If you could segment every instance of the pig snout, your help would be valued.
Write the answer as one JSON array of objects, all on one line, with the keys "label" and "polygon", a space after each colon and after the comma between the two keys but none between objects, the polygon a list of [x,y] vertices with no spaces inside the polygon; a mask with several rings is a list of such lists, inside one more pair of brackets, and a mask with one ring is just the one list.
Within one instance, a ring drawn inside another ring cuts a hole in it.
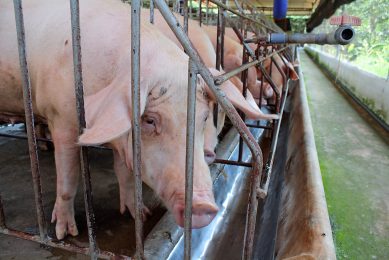
[{"label": "pig snout", "polygon": [[[210,224],[216,215],[219,209],[218,208],[214,201],[212,191],[207,192],[201,191],[203,192],[199,192],[193,191],[192,210],[192,228],[196,229],[204,227]],[[185,196],[183,192],[180,198],[176,199],[172,208],[172,212],[176,222],[179,226],[184,227],[185,219]]]},{"label": "pig snout", "polygon": [[204,153],[205,160],[208,165],[213,163],[215,161],[216,157],[216,156],[215,152],[207,149],[206,150],[205,148]]}]

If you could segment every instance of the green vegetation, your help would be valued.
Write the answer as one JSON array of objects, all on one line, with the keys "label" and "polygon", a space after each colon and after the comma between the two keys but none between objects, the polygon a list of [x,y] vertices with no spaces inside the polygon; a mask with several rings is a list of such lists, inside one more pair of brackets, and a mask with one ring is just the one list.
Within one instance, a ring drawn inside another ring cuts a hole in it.
[{"label": "green vegetation", "polygon": [[[324,46],[320,49],[334,55],[340,54],[340,57],[351,62],[364,70],[368,71],[386,79],[389,75],[389,1],[385,0],[371,0],[367,1],[357,0],[350,4],[344,6],[344,10],[339,10],[334,14],[335,16],[339,15],[343,12],[349,15],[356,16],[362,19],[362,25],[354,28],[356,32],[356,37],[352,44],[345,46]],[[315,33],[326,32],[332,31],[337,27],[331,26],[327,20],[314,30]]]}]

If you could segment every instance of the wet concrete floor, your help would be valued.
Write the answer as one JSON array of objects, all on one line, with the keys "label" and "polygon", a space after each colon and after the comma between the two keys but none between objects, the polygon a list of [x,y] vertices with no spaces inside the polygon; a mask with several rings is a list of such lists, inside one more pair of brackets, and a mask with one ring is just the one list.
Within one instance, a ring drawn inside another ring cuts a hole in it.
[{"label": "wet concrete floor", "polygon": [[[91,149],[90,153],[92,182],[97,231],[97,241],[101,249],[130,256],[135,252],[134,221],[127,211],[123,216],[119,210],[119,194],[117,182],[113,169],[113,163],[111,150]],[[0,191],[4,206],[7,227],[34,234],[39,234],[37,225],[29,157],[27,141],[0,137]],[[0,259],[91,259],[86,256],[67,252],[63,250],[50,248],[42,248],[39,244],[3,235],[0,235]],[[39,155],[42,180],[43,199],[46,221],[49,222],[55,199],[55,182],[56,178],[53,151],[40,151]],[[80,235],[76,237],[67,237],[65,241],[83,247],[88,247],[88,240],[82,190],[82,183],[80,183],[75,204],[75,215]],[[164,212],[164,208],[158,207],[153,210],[153,214],[145,224],[145,234],[149,232]],[[144,186],[145,204],[154,207],[156,201],[150,189]],[[1,132],[17,134],[24,134],[23,125],[17,125],[12,128],[0,127]],[[49,228],[50,237],[55,237],[55,225],[50,223]]]},{"label": "wet concrete floor", "polygon": [[381,136],[382,132],[376,130],[377,126],[372,126],[372,120],[366,116],[347,99],[340,92],[303,51],[301,51],[301,66],[307,90],[312,121],[315,134],[315,138],[326,195],[327,201],[337,252],[338,259],[389,259],[389,147],[387,136]]}]

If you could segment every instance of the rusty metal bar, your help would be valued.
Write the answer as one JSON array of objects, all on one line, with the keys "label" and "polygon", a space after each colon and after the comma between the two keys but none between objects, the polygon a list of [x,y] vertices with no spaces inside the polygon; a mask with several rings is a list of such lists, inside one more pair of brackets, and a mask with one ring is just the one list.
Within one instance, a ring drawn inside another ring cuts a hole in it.
[{"label": "rusty metal bar", "polygon": [[220,71],[221,67],[224,67],[224,40],[225,26],[223,12],[224,12],[223,8],[219,7],[218,8],[217,23],[217,27],[216,56],[216,69]]},{"label": "rusty metal bar", "polygon": [[153,0],[150,0],[150,23],[153,24],[154,24],[154,4]]},{"label": "rusty metal bar", "polygon": [[0,193],[0,230],[2,229],[6,229],[6,223],[3,204],[2,198]]},{"label": "rusty metal bar", "polygon": [[192,222],[192,209],[193,187],[193,178],[194,156],[195,127],[196,96],[196,86],[197,72],[195,64],[190,59],[188,69],[188,86],[187,109],[187,118],[186,141],[186,158],[185,181],[185,208],[184,243],[184,260],[191,260],[191,244]]},{"label": "rusty metal bar", "polygon": [[[81,45],[80,24],[79,0],[70,0],[72,36],[73,58],[76,102],[78,126],[79,128],[79,134],[81,134],[86,126],[84,106],[83,80],[82,73]],[[88,231],[90,254],[92,259],[97,259],[99,249],[96,241],[95,224],[95,217],[93,207],[93,202],[91,180],[89,169],[88,151],[88,147],[80,147],[80,165],[84,189],[84,199],[86,214]]]},{"label": "rusty metal bar", "polygon": [[244,259],[250,259],[252,254],[254,237],[252,232],[255,230],[258,201],[257,194],[258,190],[255,188],[259,186],[259,180],[261,179],[263,162],[262,152],[257,142],[248,129],[233,106],[226,98],[222,90],[214,84],[214,79],[211,73],[202,62],[200,57],[174,15],[170,12],[169,8],[163,0],[155,0],[156,5],[169,26],[178,39],[188,55],[196,65],[198,70],[202,77],[209,87],[211,91],[216,98],[217,102],[221,105],[234,126],[242,137],[251,151],[253,163],[252,184],[249,199],[250,203],[247,210],[247,218],[245,230],[244,247],[243,256],[244,254]]},{"label": "rusty metal bar", "polygon": [[[61,249],[79,254],[90,255],[90,249],[86,247],[81,247],[71,244],[67,243],[63,241],[57,242],[49,237],[46,241],[41,241],[40,237],[38,236],[19,231],[12,229],[7,228],[1,229],[0,227],[0,233],[3,234],[22,239],[39,243],[48,246]],[[122,255],[118,255],[111,252],[100,250],[97,256],[100,259],[131,259],[130,257]]]},{"label": "rusty metal bar", "polygon": [[39,161],[37,149],[37,145],[34,121],[33,109],[31,91],[31,87],[27,62],[26,46],[25,41],[25,34],[23,13],[21,0],[14,0],[14,6],[16,26],[18,46],[19,58],[23,90],[23,97],[25,112],[27,133],[28,137],[29,152],[31,165],[31,170],[33,182],[34,193],[38,224],[39,226],[40,240],[43,241],[47,240],[47,229],[42,199],[42,191],[40,175]]},{"label": "rusty metal bar", "polygon": [[132,121],[132,140],[133,162],[133,172],[135,180],[135,187],[134,196],[135,200],[134,204],[135,210],[135,226],[136,248],[136,253],[135,255],[136,259],[144,259],[143,228],[143,206],[142,195],[141,162],[141,119],[140,96],[140,21],[141,7],[140,0],[133,0],[131,4],[131,77]]}]

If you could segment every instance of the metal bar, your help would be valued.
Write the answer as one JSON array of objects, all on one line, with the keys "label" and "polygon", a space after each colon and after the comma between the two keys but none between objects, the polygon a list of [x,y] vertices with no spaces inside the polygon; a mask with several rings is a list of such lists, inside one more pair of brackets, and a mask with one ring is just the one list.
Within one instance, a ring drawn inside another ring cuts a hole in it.
[{"label": "metal bar", "polygon": [[[12,229],[7,228],[3,229],[0,228],[0,233],[3,234],[22,239],[39,243],[43,245],[61,249],[72,252],[86,255],[90,255],[90,250],[86,247],[80,247],[63,241],[57,242],[50,238],[45,241],[41,241],[40,237],[38,236],[26,233]],[[100,250],[97,256],[100,259],[130,259],[130,257],[122,255],[117,255],[111,252]]]},{"label": "metal bar", "polygon": [[267,58],[271,57],[275,55],[279,52],[283,50],[282,48],[280,51],[276,52],[274,52],[265,57],[245,64],[231,71],[215,77],[215,83],[216,85],[220,85],[224,82],[228,80],[238,74],[244,71],[253,66],[256,66],[267,59]]},{"label": "metal bar", "polygon": [[154,4],[153,0],[150,0],[150,23],[154,24]]},{"label": "metal bar", "polygon": [[252,124],[247,124],[246,122],[246,126],[249,127],[264,129],[267,129],[272,130],[273,128],[274,127],[268,126],[264,126]]},{"label": "metal bar", "polygon": [[[79,131],[80,135],[86,126],[84,106],[83,80],[82,73],[81,46],[80,25],[79,2],[78,0],[70,0],[72,36],[73,54],[74,74],[77,115]],[[99,249],[96,241],[95,226],[95,217],[93,209],[93,202],[91,182],[89,168],[88,151],[87,147],[81,147],[80,152],[80,164],[84,189],[84,199],[86,214],[88,231],[89,243],[91,259],[97,259]]]},{"label": "metal bar", "polygon": [[273,140],[271,144],[271,148],[269,154],[268,160],[265,167],[265,173],[263,176],[265,182],[261,185],[261,189],[264,190],[257,193],[262,197],[266,196],[268,189],[271,177],[273,162],[274,164],[274,159],[277,146],[280,128],[281,124],[287,96],[289,86],[286,83],[286,87],[281,104],[281,107],[279,119],[276,120],[276,126]]},{"label": "metal bar", "polygon": [[27,59],[25,40],[25,34],[23,14],[21,0],[13,0],[15,16],[17,35],[19,58],[23,90],[23,97],[26,121],[27,134],[28,136],[29,153],[31,165],[31,170],[33,182],[34,193],[40,237],[41,241],[45,241],[47,238],[47,229],[42,199],[42,191],[40,175],[39,161],[37,149],[36,133],[35,130],[32,100],[31,91],[31,87],[28,68]]},{"label": "metal bar", "polygon": [[[248,70],[246,70],[241,73],[241,78],[243,85],[243,95],[246,99],[247,93],[247,82]],[[239,139],[239,140],[238,161],[242,161],[243,149],[243,140],[241,136]],[[248,62],[248,58],[247,51],[246,53],[244,46],[243,49],[243,58],[242,62],[243,64]],[[242,120],[245,121],[245,117],[244,113],[241,113]]]},{"label": "metal bar", "polygon": [[199,0],[199,25],[201,28],[202,22],[202,0]]},{"label": "metal bar", "polygon": [[215,159],[214,163],[218,163],[223,164],[232,165],[248,167],[252,167],[252,163],[241,162],[239,161],[235,161],[220,159]]},{"label": "metal bar", "polygon": [[[0,133],[0,136],[3,137],[12,138],[16,139],[27,140],[28,138],[27,136],[23,136],[19,135],[11,134]],[[91,145],[87,147],[89,147],[97,149],[110,150],[112,149],[107,147],[101,146],[99,146]],[[54,142],[50,139],[46,138],[36,138],[37,141],[39,141],[51,143]]]},{"label": "metal bar", "polygon": [[[262,173],[263,159],[262,152],[257,142],[243,122],[236,110],[226,98],[222,90],[214,84],[214,79],[211,73],[202,62],[200,57],[174,15],[170,12],[169,8],[163,0],[155,0],[156,5],[169,26],[172,30],[188,55],[196,65],[199,72],[218,102],[223,108],[230,120],[244,140],[252,153],[253,167],[253,186],[251,187],[257,187],[261,178]],[[248,217],[246,223],[245,242],[244,251],[245,259],[249,259],[251,257],[253,246],[253,237],[250,230],[255,230],[255,220],[257,212],[258,201],[256,188],[253,188],[250,193],[250,203],[247,212]]]},{"label": "metal bar", "polygon": [[189,0],[189,15],[190,19],[193,19],[192,8],[192,0]]},{"label": "metal bar", "polygon": [[193,187],[193,178],[194,156],[195,127],[196,96],[196,84],[197,74],[195,65],[190,58],[189,63],[188,79],[187,116],[186,143],[186,158],[185,181],[185,206],[184,243],[184,260],[191,260],[191,244],[192,222],[192,209]]},{"label": "metal bar", "polygon": [[133,0],[131,4],[131,76],[132,120],[132,133],[133,167],[133,172],[135,180],[135,191],[134,195],[135,199],[135,226],[136,248],[136,253],[135,255],[136,259],[144,259],[143,228],[143,211],[142,190],[141,167],[141,130],[140,126],[141,122],[140,99],[140,17],[141,11],[140,0]]},{"label": "metal bar", "polygon": [[206,0],[206,24],[209,25],[209,0]]},{"label": "metal bar", "polygon": [[183,8],[184,24],[184,30],[187,35],[188,35],[188,0],[183,0],[184,5]]},{"label": "metal bar", "polygon": [[0,230],[2,229],[6,229],[6,223],[3,204],[2,198],[0,193]]},{"label": "metal bar", "polygon": [[353,40],[355,33],[354,29],[350,26],[339,26],[338,29],[333,32],[329,33],[313,34],[307,34],[297,33],[293,34],[277,33],[273,33],[269,34],[268,38],[268,42],[274,44],[294,43],[329,44],[339,44],[344,45],[348,44]]},{"label": "metal bar", "polygon": [[266,79],[269,83],[276,95],[276,108],[276,112],[279,113],[279,106],[277,104],[279,104],[280,98],[280,92],[277,86],[274,82],[271,77],[263,67],[261,63],[259,67],[262,73],[262,74]]}]

